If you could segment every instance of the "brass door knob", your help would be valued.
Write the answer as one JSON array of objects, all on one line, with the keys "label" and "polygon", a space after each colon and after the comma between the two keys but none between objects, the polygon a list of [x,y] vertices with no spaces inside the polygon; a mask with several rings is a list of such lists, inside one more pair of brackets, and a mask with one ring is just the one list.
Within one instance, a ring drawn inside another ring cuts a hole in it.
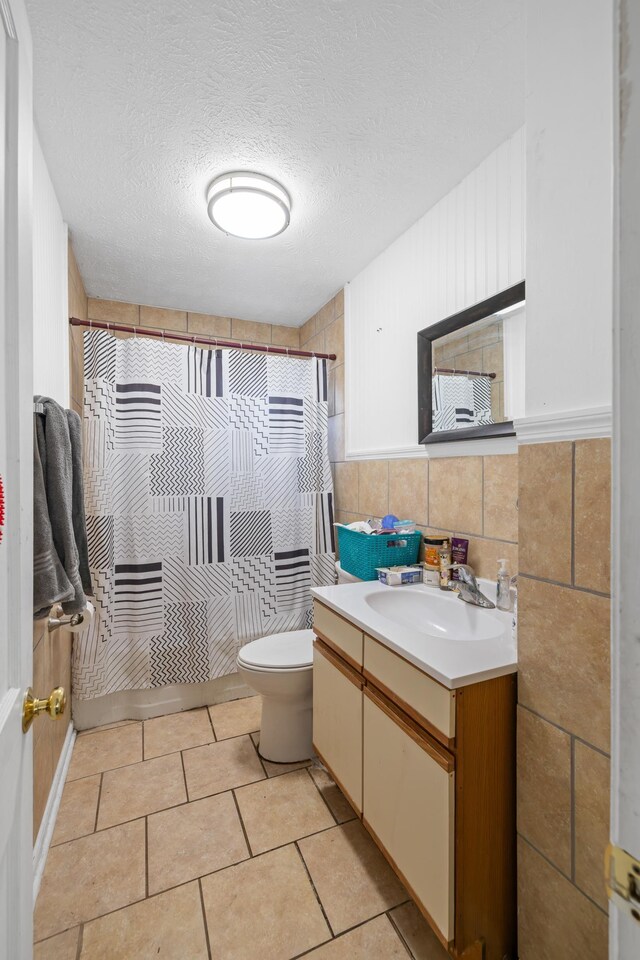
[{"label": "brass door knob", "polygon": [[67,700],[66,694],[64,688],[58,687],[53,690],[48,698],[44,699],[35,698],[32,688],[28,688],[25,694],[23,705],[22,727],[24,734],[28,731],[34,719],[41,714],[45,712],[53,719],[57,719],[64,714],[66,706]]}]

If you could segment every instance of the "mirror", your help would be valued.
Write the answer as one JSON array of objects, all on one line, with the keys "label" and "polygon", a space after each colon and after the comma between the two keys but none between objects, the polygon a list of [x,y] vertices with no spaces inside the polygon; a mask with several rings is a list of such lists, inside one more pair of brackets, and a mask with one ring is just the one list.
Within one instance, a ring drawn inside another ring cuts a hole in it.
[{"label": "mirror", "polygon": [[421,331],[418,335],[418,384],[419,444],[445,441],[514,435],[513,420],[524,415],[525,282],[522,282]]}]

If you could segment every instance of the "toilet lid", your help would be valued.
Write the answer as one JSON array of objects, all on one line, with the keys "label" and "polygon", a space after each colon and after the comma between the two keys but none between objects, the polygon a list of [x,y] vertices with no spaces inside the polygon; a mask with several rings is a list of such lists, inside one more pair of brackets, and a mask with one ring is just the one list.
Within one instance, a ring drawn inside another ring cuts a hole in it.
[{"label": "toilet lid", "polygon": [[312,630],[301,630],[270,635],[256,639],[242,647],[238,656],[238,661],[250,667],[259,668],[289,669],[311,666],[313,661],[313,646],[314,634]]}]

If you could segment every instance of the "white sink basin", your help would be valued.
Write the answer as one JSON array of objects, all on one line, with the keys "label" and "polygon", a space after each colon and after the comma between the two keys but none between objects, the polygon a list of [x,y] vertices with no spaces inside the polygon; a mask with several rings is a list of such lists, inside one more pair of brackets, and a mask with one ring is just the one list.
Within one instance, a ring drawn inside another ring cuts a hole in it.
[{"label": "white sink basin", "polygon": [[429,637],[454,641],[484,641],[502,638],[505,633],[504,617],[500,617],[494,610],[477,607],[462,601],[454,593],[442,593],[434,589],[413,591],[411,587],[387,588],[386,592],[374,592],[364,597],[365,603],[378,614],[393,623],[402,625]]}]

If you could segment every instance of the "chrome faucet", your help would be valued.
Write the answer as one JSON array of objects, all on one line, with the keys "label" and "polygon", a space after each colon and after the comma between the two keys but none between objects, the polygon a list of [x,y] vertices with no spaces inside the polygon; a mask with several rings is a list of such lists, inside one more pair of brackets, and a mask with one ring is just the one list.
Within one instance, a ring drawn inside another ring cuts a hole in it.
[{"label": "chrome faucet", "polygon": [[478,585],[476,577],[473,568],[466,564],[457,563],[449,565],[448,569],[459,570],[459,579],[451,582],[449,589],[458,590],[460,599],[470,604],[485,608],[495,608],[495,604],[482,593]]}]

